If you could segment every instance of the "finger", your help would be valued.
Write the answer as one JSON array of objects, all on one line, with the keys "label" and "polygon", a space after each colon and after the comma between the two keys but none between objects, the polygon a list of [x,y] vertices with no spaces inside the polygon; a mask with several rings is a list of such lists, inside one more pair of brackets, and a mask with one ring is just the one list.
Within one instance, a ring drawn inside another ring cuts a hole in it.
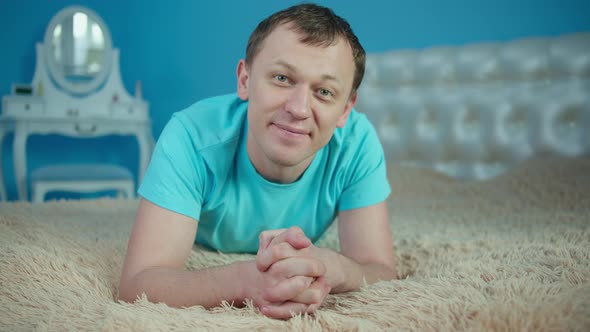
[{"label": "finger", "polygon": [[300,293],[295,297],[289,301],[312,305],[316,304],[319,307],[329,293],[331,289],[324,277],[320,277],[311,284],[309,288]]},{"label": "finger", "polygon": [[296,296],[310,286],[315,279],[311,277],[301,276],[296,276],[291,278],[286,279],[280,282],[274,286],[266,289],[263,293],[263,297],[265,301],[273,303],[283,302],[288,300]]},{"label": "finger", "polygon": [[259,234],[259,248],[258,253],[259,253],[267,248],[273,239],[273,238],[288,230],[285,228],[281,228],[283,229],[270,230],[264,231]]},{"label": "finger", "polygon": [[311,245],[311,241],[305,234],[301,228],[297,226],[293,226],[288,229],[275,235],[271,240],[271,243],[266,247],[269,247],[276,243],[286,242],[292,245],[296,249],[300,249],[305,248]]},{"label": "finger", "polygon": [[322,302],[324,297],[324,293],[325,293],[323,285],[316,285],[313,283],[309,288],[298,294],[298,295],[291,299],[291,301],[308,305],[317,304]]},{"label": "finger", "polygon": [[291,318],[296,315],[309,312],[310,309],[309,306],[301,303],[287,301],[283,303],[277,305],[271,304],[262,306],[260,309],[262,313],[266,316],[271,317],[277,319],[287,319]]},{"label": "finger", "polygon": [[[310,239],[308,238],[300,227],[296,226],[292,226],[286,233],[284,241],[292,245],[296,249],[301,249],[309,247],[312,244]],[[279,238],[277,242],[280,240]],[[271,244],[272,246],[272,241]]]},{"label": "finger", "polygon": [[300,249],[309,247],[312,243],[305,235],[299,227],[294,226],[288,230],[274,237],[266,249],[262,250],[259,248],[256,259],[256,264],[259,271],[264,272],[274,263],[279,260],[295,256],[297,252],[293,249]]},{"label": "finger", "polygon": [[276,244],[272,244],[265,250],[260,253],[256,256],[256,265],[258,270],[262,272],[267,271],[270,266],[275,263],[281,260],[297,256],[298,255],[297,250],[292,247],[289,243],[283,242]]},{"label": "finger", "polygon": [[325,265],[318,259],[306,257],[299,257],[295,256],[286,259],[282,259],[274,263],[267,271],[267,273],[284,278],[290,278],[296,276],[321,277],[325,275],[326,271]]}]

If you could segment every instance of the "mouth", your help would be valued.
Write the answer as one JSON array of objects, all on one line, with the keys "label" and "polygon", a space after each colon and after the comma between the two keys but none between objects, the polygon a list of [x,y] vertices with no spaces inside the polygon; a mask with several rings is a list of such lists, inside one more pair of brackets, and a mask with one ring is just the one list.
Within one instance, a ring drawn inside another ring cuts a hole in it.
[{"label": "mouth", "polygon": [[285,125],[280,124],[276,123],[272,123],[272,125],[276,127],[280,130],[286,133],[292,135],[303,136],[307,136],[311,133],[308,131],[303,129]]}]

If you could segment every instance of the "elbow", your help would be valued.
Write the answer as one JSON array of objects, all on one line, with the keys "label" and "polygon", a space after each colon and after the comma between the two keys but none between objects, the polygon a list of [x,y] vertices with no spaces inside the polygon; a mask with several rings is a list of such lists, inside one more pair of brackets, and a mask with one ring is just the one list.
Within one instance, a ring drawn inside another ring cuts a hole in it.
[{"label": "elbow", "polygon": [[399,279],[397,268],[396,269],[397,264],[397,260],[395,256],[393,256],[388,259],[383,260],[380,262],[384,272],[384,278],[386,278],[386,280],[395,280]]},{"label": "elbow", "polygon": [[386,280],[395,280],[399,279],[396,269],[394,266],[384,266],[385,272],[385,276]]},{"label": "elbow", "polygon": [[397,270],[395,265],[395,261],[383,261],[385,262],[374,263],[378,266],[379,266],[380,274],[379,272],[380,278],[378,279],[385,281],[395,280],[399,279],[398,275],[397,274]]},{"label": "elbow", "polygon": [[121,282],[120,285],[118,293],[116,297],[117,301],[121,301],[131,303],[136,299],[136,297],[125,283]]},{"label": "elbow", "polygon": [[384,262],[382,265],[384,269],[384,273],[387,280],[395,280],[399,279],[397,272],[396,265],[396,260],[394,259],[395,260]]},{"label": "elbow", "polygon": [[135,302],[140,294],[138,293],[138,289],[141,289],[141,287],[137,287],[137,278],[133,278],[122,276],[119,284],[119,288],[117,296],[117,300],[120,301],[131,303]]},{"label": "elbow", "polygon": [[133,303],[136,298],[137,297],[132,296],[132,295],[129,291],[120,288],[118,293],[117,296],[117,301],[122,302]]}]

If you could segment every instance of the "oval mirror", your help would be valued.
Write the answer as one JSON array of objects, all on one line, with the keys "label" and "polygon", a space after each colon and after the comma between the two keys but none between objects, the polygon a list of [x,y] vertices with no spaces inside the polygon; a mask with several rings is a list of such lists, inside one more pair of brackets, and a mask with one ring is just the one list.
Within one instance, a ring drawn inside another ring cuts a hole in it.
[{"label": "oval mirror", "polygon": [[66,8],[56,14],[48,26],[45,36],[45,55],[51,76],[66,91],[76,94],[83,94],[91,92],[103,83],[110,69],[111,45],[111,38],[107,27],[99,16],[91,10],[80,6]]}]

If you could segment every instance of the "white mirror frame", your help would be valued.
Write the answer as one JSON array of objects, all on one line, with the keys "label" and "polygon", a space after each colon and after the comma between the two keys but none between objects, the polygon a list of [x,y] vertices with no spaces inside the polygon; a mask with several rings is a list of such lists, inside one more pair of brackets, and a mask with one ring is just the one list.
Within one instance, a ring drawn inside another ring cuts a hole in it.
[{"label": "white mirror frame", "polygon": [[[45,63],[49,68],[51,78],[55,80],[59,86],[67,92],[77,94],[87,94],[97,89],[100,85],[104,83],[107,76],[110,72],[111,63],[112,43],[110,32],[107,26],[101,18],[93,11],[85,7],[79,6],[71,6],[65,8],[57,13],[50,22],[45,33],[44,42]],[[77,12],[83,12],[90,18],[95,21],[99,25],[103,32],[105,47],[104,63],[98,75],[88,82],[82,83],[72,83],[65,78],[56,61],[52,51],[52,44],[53,32],[57,25],[61,23],[62,21]]]}]

